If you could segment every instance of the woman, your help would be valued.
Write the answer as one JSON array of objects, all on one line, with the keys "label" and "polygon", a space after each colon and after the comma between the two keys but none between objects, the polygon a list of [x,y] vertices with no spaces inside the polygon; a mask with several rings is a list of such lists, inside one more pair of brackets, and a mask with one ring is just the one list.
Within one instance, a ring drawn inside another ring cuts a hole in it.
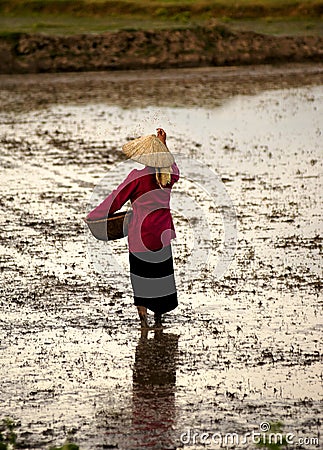
[{"label": "woman", "polygon": [[174,275],[171,241],[176,235],[170,211],[170,196],[172,187],[179,178],[179,171],[172,155],[169,151],[166,144],[166,132],[158,127],[156,135],[145,136],[129,142],[123,146],[123,152],[130,158],[146,166],[141,170],[133,169],[124,181],[98,206],[88,214],[87,219],[96,220],[107,216],[119,210],[129,199],[132,203],[133,213],[128,229],[128,236],[130,271],[131,280],[134,293],[134,303],[137,307],[142,328],[148,328],[147,313],[147,308],[154,312],[156,328],[162,326],[161,319],[163,314],[176,308],[178,304]]}]

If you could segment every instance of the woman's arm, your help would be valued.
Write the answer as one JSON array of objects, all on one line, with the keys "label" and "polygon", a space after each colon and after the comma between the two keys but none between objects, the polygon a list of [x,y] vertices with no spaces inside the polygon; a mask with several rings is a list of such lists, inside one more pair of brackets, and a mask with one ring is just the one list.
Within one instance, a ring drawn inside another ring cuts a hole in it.
[{"label": "woman's arm", "polygon": [[180,174],[179,169],[175,161],[172,166],[172,175],[171,173],[172,182],[174,183],[178,181],[180,177]]},{"label": "woman's arm", "polygon": [[157,134],[158,140],[159,138],[161,142],[167,147],[166,140],[167,136],[165,131],[161,128],[157,128]]},{"label": "woman's arm", "polygon": [[[172,165],[172,172],[171,176],[172,180],[172,184],[173,184],[179,180],[179,170],[177,165],[175,161]],[[157,128],[157,136],[163,144],[167,147],[166,141],[167,137],[167,135],[163,128]]]},{"label": "woman's arm", "polygon": [[133,170],[121,184],[107,197],[95,208],[86,216],[86,219],[93,220],[104,218],[112,214],[120,209],[130,198],[137,185],[137,178],[133,176],[135,171]]}]

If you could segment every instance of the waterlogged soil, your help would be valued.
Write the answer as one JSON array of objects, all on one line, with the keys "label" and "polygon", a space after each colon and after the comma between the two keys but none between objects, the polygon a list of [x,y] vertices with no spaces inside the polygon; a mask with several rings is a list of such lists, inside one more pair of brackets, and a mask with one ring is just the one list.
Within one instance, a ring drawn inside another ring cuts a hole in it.
[{"label": "waterlogged soil", "polygon": [[[10,76],[0,76],[1,237],[0,418],[9,417],[15,421],[18,448],[46,449],[72,440],[82,449],[180,449],[223,448],[257,448],[254,433],[265,432],[268,426],[286,435],[292,448],[319,448],[322,404],[321,321],[322,297],[320,293],[322,245],[321,213],[322,191],[322,65],[291,66],[118,73]],[[177,238],[173,245],[179,308],[165,316],[165,329],[141,334],[133,302],[128,270],[126,239],[111,243],[95,241],[82,221],[88,209],[120,182],[128,169],[121,152],[121,145],[131,137],[152,132],[161,125],[168,131],[168,145],[176,155],[183,178],[174,186],[173,207]]]}]

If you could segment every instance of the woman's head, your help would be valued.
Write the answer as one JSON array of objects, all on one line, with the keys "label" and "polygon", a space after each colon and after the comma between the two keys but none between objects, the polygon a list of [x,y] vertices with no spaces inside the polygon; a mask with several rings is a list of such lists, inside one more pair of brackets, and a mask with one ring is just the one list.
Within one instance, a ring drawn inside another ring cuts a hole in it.
[{"label": "woman's head", "polygon": [[[171,167],[167,167],[169,168],[156,168],[156,180],[159,186],[162,188],[166,187],[171,181],[171,175],[172,171]],[[165,131],[161,128],[157,128],[157,137],[166,147],[167,148],[166,142],[166,138],[167,136]]]},{"label": "woman's head", "polygon": [[159,187],[163,188],[167,187],[168,186],[166,185],[171,183],[171,180],[172,168],[170,167],[166,168],[156,168],[155,171],[156,180],[159,186]]}]

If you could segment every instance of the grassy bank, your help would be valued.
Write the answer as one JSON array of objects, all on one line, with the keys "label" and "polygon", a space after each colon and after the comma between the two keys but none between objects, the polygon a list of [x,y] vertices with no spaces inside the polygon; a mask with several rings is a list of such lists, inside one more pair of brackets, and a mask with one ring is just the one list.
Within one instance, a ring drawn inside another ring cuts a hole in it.
[{"label": "grassy bank", "polygon": [[79,15],[92,16],[105,14],[151,16],[175,19],[177,14],[187,18],[194,18],[213,15],[225,15],[235,18],[273,16],[316,16],[322,13],[322,0],[316,0],[196,0],[81,0],[0,0],[0,10],[7,13],[24,12],[38,12],[56,14],[62,14],[71,13]]},{"label": "grassy bank", "polygon": [[187,28],[203,24],[215,19],[220,23],[224,23],[235,29],[244,29],[271,34],[323,34],[322,16],[323,12],[323,1],[317,0],[207,0],[177,0],[127,0],[121,1],[91,0],[0,0],[0,29],[3,34],[18,32],[57,34],[94,33],[124,29],[155,29],[180,27]]}]

